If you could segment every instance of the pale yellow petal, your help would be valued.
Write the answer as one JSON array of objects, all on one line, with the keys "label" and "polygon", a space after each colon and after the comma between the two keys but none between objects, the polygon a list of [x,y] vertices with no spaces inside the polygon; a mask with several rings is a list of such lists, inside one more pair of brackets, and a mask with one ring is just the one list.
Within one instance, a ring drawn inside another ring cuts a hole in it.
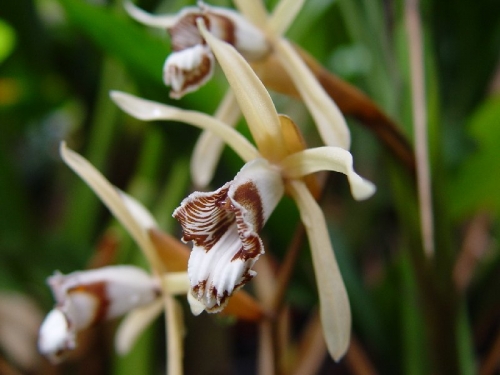
[{"label": "pale yellow petal", "polygon": [[[60,149],[60,153],[62,158],[67,165],[81,177],[113,214],[118,221],[124,226],[142,250],[152,265],[158,263],[156,253],[147,233],[147,228],[143,227],[144,223],[141,218],[136,218],[130,208],[125,201],[119,190],[108,182],[101,173],[90,164],[85,158],[73,151],[67,148],[65,142],[61,142]],[[136,205],[140,205],[139,203],[134,201]]]},{"label": "pale yellow petal", "polygon": [[283,173],[286,177],[293,178],[300,178],[309,174],[324,170],[340,172],[346,175],[349,181],[352,195],[357,200],[363,200],[369,198],[375,193],[376,189],[374,184],[358,175],[353,168],[353,159],[350,152],[340,147],[319,147],[317,148],[309,149],[290,155],[281,162]]},{"label": "pale yellow petal", "polygon": [[348,128],[344,117],[335,103],[327,94],[309,69],[289,42],[284,39],[276,39],[274,45],[279,60],[293,81],[315,122],[321,137],[324,143],[329,146],[337,146],[346,149],[350,149],[350,132]]},{"label": "pale yellow petal", "polygon": [[[207,186],[212,179],[216,167],[218,163],[223,149],[224,143],[222,139],[217,135],[210,131],[204,131],[198,139],[193,152],[191,160],[191,174],[195,185],[202,188]],[[241,112],[233,92],[229,89],[224,98],[220,104],[216,112],[214,117],[229,126],[234,127],[241,116]]]},{"label": "pale yellow petal", "polygon": [[172,295],[179,295],[186,294],[190,289],[190,283],[189,278],[187,272],[169,272],[162,275],[162,282],[164,286],[164,289],[168,291]]},{"label": "pale yellow petal", "polygon": [[243,16],[255,25],[261,29],[265,29],[267,23],[268,15],[267,11],[262,0],[233,0],[233,2],[236,7]]},{"label": "pale yellow petal", "polygon": [[269,27],[271,31],[277,36],[284,35],[297,16],[305,2],[305,0],[281,0],[274,8],[269,20]]},{"label": "pale yellow petal", "polygon": [[120,324],[116,332],[115,339],[115,349],[119,355],[126,355],[131,349],[139,336],[152,322],[155,319],[159,316],[163,308],[163,301],[160,299],[153,303],[144,307],[135,309],[126,315]]},{"label": "pale yellow petal", "polygon": [[140,23],[144,24],[148,26],[159,28],[166,29],[173,26],[178,19],[178,15],[157,15],[151,14],[137,7],[130,1],[126,1],[124,4],[124,8],[131,17]]},{"label": "pale yellow petal", "polygon": [[323,212],[311,195],[305,184],[299,181],[290,181],[289,189],[299,209],[302,221],[305,226],[308,235],[315,273],[320,303],[320,314],[323,331],[330,355],[337,361],[341,359],[349,347],[351,327],[351,314],[349,301],[343,280],[333,252]]},{"label": "pale yellow petal", "polygon": [[213,117],[203,113],[195,111],[185,110],[178,108],[139,98],[123,92],[113,91],[110,96],[116,104],[123,110],[129,114],[141,120],[147,121],[160,120],[166,120],[183,122],[199,128],[209,130],[216,134],[221,138],[246,162],[258,158],[260,154],[254,146],[243,136],[238,132]]},{"label": "pale yellow petal", "polygon": [[206,28],[202,20],[198,18],[198,26],[203,36],[211,48],[226,76],[237,99],[253,137],[258,146],[259,151],[263,156],[272,161],[279,161],[286,153],[280,128],[280,124],[277,113],[271,98],[265,87],[243,57],[230,45],[215,38]]}]

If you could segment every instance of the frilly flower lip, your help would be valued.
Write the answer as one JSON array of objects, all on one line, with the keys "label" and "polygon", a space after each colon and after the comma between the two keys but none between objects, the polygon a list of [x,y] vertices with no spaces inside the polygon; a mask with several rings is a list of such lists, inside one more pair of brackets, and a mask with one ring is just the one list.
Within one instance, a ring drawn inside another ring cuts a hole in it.
[{"label": "frilly flower lip", "polygon": [[171,43],[173,52],[165,62],[163,74],[165,84],[172,87],[170,97],[178,99],[188,93],[195,91],[204,84],[212,77],[215,63],[212,53],[198,30],[196,19],[202,18],[211,32],[218,38],[234,46],[248,59],[253,60],[262,58],[271,50],[265,35],[257,28],[238,13],[229,9],[211,6],[199,2],[198,7],[186,7],[176,15],[156,16],[147,13],[136,7],[132,3],[126,2],[125,7],[129,14],[137,21],[150,26],[166,28],[171,38]]},{"label": "frilly flower lip", "polygon": [[265,159],[255,159],[244,166],[234,179],[215,191],[210,193],[196,192],[187,197],[176,210],[173,215],[180,223],[184,231],[183,242],[193,241],[194,245],[189,261],[188,272],[191,284],[191,294],[204,305],[208,312],[218,312],[224,308],[230,296],[254,277],[255,273],[251,268],[264,251],[264,247],[258,233],[285,192],[280,172],[272,168]]},{"label": "frilly flower lip", "polygon": [[195,45],[195,46],[179,51],[170,55],[165,62],[163,73],[163,77],[164,83],[172,88],[170,95],[173,98],[178,99],[190,92],[196,91],[200,86],[205,84],[213,75],[215,60],[213,55],[209,48],[205,45]]},{"label": "frilly flower lip", "polygon": [[63,358],[67,351],[76,348],[76,336],[77,332],[105,320],[120,316],[138,307],[150,304],[160,296],[161,292],[158,282],[143,270],[132,266],[110,266],[94,270],[73,272],[67,275],[57,273],[49,278],[48,281],[57,303],[56,307],[49,313],[40,328],[38,347],[41,353],[49,357],[52,361],[57,362]]}]

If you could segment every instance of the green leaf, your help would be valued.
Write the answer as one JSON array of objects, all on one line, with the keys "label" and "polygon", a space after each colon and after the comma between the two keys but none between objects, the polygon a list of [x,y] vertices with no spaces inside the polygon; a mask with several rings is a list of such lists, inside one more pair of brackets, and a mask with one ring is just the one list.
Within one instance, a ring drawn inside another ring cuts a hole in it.
[{"label": "green leaf", "polygon": [[14,29],[7,23],[0,19],[0,63],[8,57],[12,51],[16,43],[16,37]]},{"label": "green leaf", "polygon": [[450,210],[455,218],[460,218],[480,210],[486,210],[497,215],[500,213],[500,178],[500,160],[498,152],[500,141],[500,94],[489,99],[474,113],[469,122],[470,133],[477,143],[477,150],[469,156],[461,166],[451,183],[449,196],[450,200],[449,204]]},{"label": "green leaf", "polygon": [[167,44],[151,35],[143,28],[135,24],[134,21],[123,18],[107,8],[95,6],[80,0],[59,0],[67,14],[69,21],[79,29],[104,51],[124,63],[134,75],[152,80],[161,84],[162,78],[162,66],[169,52]]}]

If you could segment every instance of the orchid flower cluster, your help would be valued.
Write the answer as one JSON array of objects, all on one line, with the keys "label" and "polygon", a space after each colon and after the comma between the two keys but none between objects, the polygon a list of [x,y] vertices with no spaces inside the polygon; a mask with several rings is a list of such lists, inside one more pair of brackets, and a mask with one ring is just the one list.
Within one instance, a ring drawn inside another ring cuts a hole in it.
[{"label": "orchid flower cluster", "polygon": [[[135,239],[151,266],[150,273],[131,266],[113,266],[65,275],[57,274],[48,279],[57,303],[41,327],[39,346],[42,352],[55,359],[76,345],[76,333],[100,320],[128,314],[117,332],[117,348],[122,353],[128,350],[140,331],[164,309],[167,322],[169,373],[182,373],[181,317],[175,295],[186,295],[193,314],[226,312],[234,301],[244,304],[250,297],[239,290],[257,275],[252,267],[264,252],[264,245],[259,233],[283,196],[287,194],[295,201],[308,236],[320,301],[320,315],[325,339],[329,353],[337,361],[345,354],[350,342],[351,316],[348,297],[334,254],[323,213],[315,198],[317,185],[313,174],[320,171],[336,171],[346,175],[354,198],[362,201],[375,193],[375,186],[355,173],[349,148],[350,136],[344,118],[334,103],[326,94],[288,41],[282,36],[302,7],[303,1],[282,0],[269,16],[260,0],[237,0],[236,4],[241,13],[200,3],[173,16],[156,16],[148,14],[128,3],[126,8],[134,18],[148,25],[167,28],[171,35],[173,51],[164,64],[164,81],[172,87],[171,97],[177,98],[197,89],[211,77],[216,62],[220,65],[231,87],[214,116],[162,104],[117,91],[111,92],[111,98],[123,111],[142,121],[178,121],[204,130],[193,157],[192,172],[205,171],[195,182],[204,186],[210,181],[223,144],[230,146],[245,164],[234,178],[213,192],[194,192],[182,201],[173,214],[183,228],[182,242],[193,244],[191,251],[186,249],[183,269],[173,268],[159,258],[153,237],[160,230],[150,213],[136,200],[114,187],[82,157],[61,144],[61,154],[63,159],[96,193]],[[289,117],[278,114],[269,93],[250,64],[274,54],[296,85],[314,120],[326,146],[307,149],[299,129]],[[256,146],[233,128],[242,112]]]}]

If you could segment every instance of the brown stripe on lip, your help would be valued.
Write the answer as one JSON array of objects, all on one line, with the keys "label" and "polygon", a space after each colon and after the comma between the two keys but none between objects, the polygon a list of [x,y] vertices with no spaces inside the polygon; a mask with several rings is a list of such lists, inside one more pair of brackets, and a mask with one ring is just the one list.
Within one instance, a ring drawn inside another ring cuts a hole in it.
[{"label": "brown stripe on lip", "polygon": [[234,193],[233,197],[234,201],[238,203],[251,213],[255,221],[253,224],[254,226],[253,231],[257,231],[261,230],[264,224],[264,216],[263,207],[259,192],[256,186],[253,182],[249,181],[237,187]]},{"label": "brown stripe on lip", "polygon": [[165,79],[163,80],[172,82],[173,79],[167,79],[166,77],[176,77],[180,76],[183,77],[183,83],[181,88],[171,92],[171,97],[178,99],[195,88],[198,89],[211,74],[214,62],[210,51],[203,51],[206,52],[202,55],[200,64],[194,68],[189,70],[172,64],[165,72]]},{"label": "brown stripe on lip", "polygon": [[228,184],[211,195],[205,194],[196,194],[191,196],[183,202],[179,208],[175,210],[173,215],[180,223],[183,229],[183,235],[182,240],[185,242],[192,241],[197,246],[202,248],[208,252],[220,239],[233,223],[235,219],[234,213],[226,208],[226,204],[228,188]]},{"label": "brown stripe on lip", "polygon": [[172,51],[178,51],[198,45],[206,44],[199,31],[196,20],[202,18],[208,30],[212,32],[218,38],[234,46],[236,42],[235,29],[235,24],[230,18],[209,11],[205,12],[198,12],[194,11],[185,15],[179,19],[175,25],[167,29],[171,39]]},{"label": "brown stripe on lip", "polygon": [[210,23],[210,19],[197,11],[186,15],[179,19],[175,25],[167,29],[169,35],[170,33],[172,50],[175,51],[179,51],[198,45],[205,44],[205,43],[198,29],[196,22],[196,18],[202,18],[207,26],[208,27]]}]

